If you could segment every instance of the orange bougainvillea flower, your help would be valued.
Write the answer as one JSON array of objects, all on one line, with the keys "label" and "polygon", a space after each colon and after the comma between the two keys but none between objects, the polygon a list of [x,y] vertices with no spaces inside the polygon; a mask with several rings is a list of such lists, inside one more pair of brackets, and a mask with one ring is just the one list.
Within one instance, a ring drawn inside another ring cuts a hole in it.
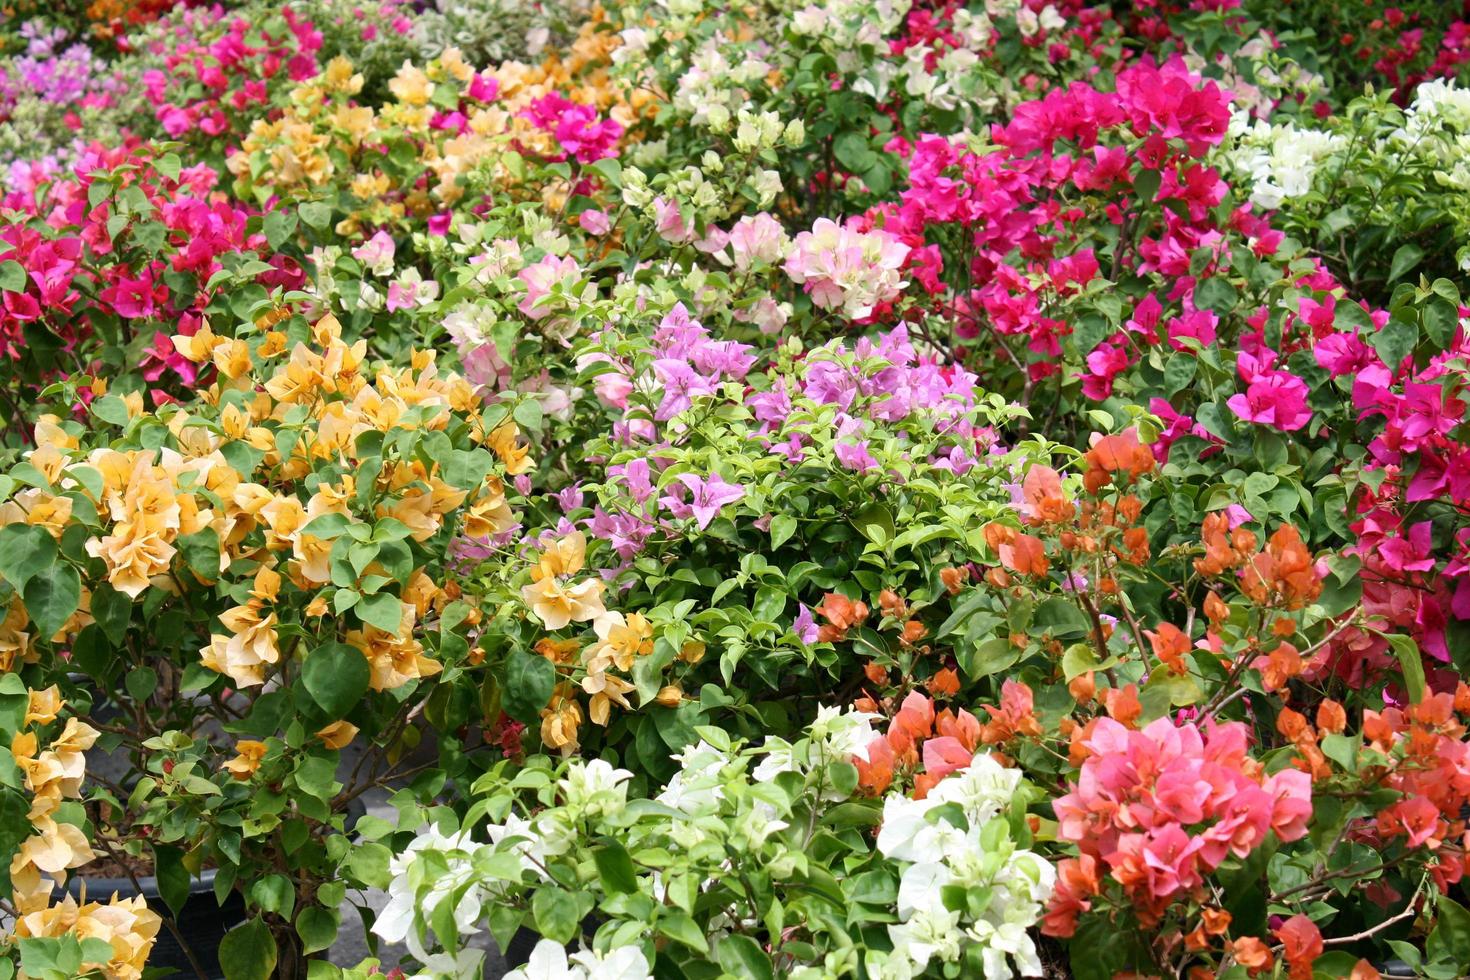
[{"label": "orange bougainvillea flower", "polygon": [[969,578],[967,570],[960,567],[947,567],[940,570],[940,579],[949,595],[957,595],[963,588]]},{"label": "orange bougainvillea flower", "polygon": [[1343,706],[1335,700],[1327,699],[1319,704],[1316,715],[1316,725],[1319,730],[1330,733],[1341,733],[1346,729],[1347,721],[1345,710]]},{"label": "orange bougainvillea flower", "polygon": [[1280,527],[1270,538],[1264,551],[1256,555],[1240,577],[1241,588],[1250,599],[1262,605],[1279,603],[1287,609],[1298,609],[1317,599],[1321,592],[1322,584],[1311,555],[1294,526],[1287,524]]},{"label": "orange bougainvillea flower", "polygon": [[1049,466],[1035,465],[1028,470],[1022,485],[1023,500],[1020,509],[1023,519],[1029,524],[1055,524],[1070,520],[1074,512],[1073,504],[1063,496],[1060,474]]},{"label": "orange bougainvillea flower", "polygon": [[997,553],[1001,564],[1005,569],[1020,574],[1045,575],[1050,567],[1045,554],[1044,544],[1041,539],[1022,533],[1009,526],[992,523],[985,528],[986,543]]},{"label": "orange bougainvillea flower", "polygon": [[930,678],[926,686],[931,695],[938,697],[952,697],[960,691],[960,682],[957,672],[952,668],[946,667],[937,671]]},{"label": "orange bougainvillea flower", "polygon": [[[1202,541],[1206,552],[1204,558],[1194,561],[1195,570],[1204,576],[1217,576],[1246,562],[1255,551],[1257,544],[1257,539],[1254,533],[1242,527],[1231,529],[1227,513],[1220,511],[1206,515],[1202,527]],[[1222,611],[1221,620],[1226,615]]]},{"label": "orange bougainvillea flower", "polygon": [[1018,735],[1039,736],[1041,732],[1040,725],[1034,714],[1034,694],[1028,685],[1007,679],[1002,685],[1000,706],[983,705],[991,720],[982,728],[981,739],[987,745],[1003,744]]},{"label": "orange bougainvillea flower", "polygon": [[1189,636],[1170,623],[1161,622],[1156,630],[1144,630],[1150,642],[1154,655],[1175,674],[1183,675],[1187,673],[1187,668],[1182,658],[1191,648]]},{"label": "orange bougainvillea flower", "polygon": [[963,708],[955,712],[945,709],[936,716],[936,730],[942,736],[953,738],[960,742],[968,750],[973,753],[981,738],[981,726],[976,716]]},{"label": "orange bougainvillea flower", "polygon": [[816,607],[816,611],[826,619],[827,623],[820,627],[818,639],[822,642],[837,642],[846,638],[847,630],[861,624],[869,615],[869,607],[863,602],[853,600],[839,593],[827,593],[820,604]]},{"label": "orange bougainvillea flower", "polygon": [[871,795],[882,795],[892,783],[894,766],[896,759],[893,749],[886,738],[880,736],[874,739],[866,748],[866,756],[855,755],[852,761],[859,773],[859,786]]},{"label": "orange bougainvillea flower", "polygon": [[1105,707],[1110,717],[1129,728],[1136,728],[1136,722],[1142,711],[1136,684],[1129,684],[1120,689],[1110,689],[1104,692],[1103,699]]},{"label": "orange bougainvillea flower", "polygon": [[1299,651],[1291,643],[1283,641],[1268,655],[1257,657],[1250,665],[1260,672],[1264,688],[1270,693],[1284,688],[1291,679],[1301,674],[1305,666]]},{"label": "orange bougainvillea flower", "polygon": [[1152,451],[1140,442],[1135,429],[1130,428],[1121,433],[1104,436],[1094,434],[1091,447],[1083,458],[1089,467],[1084,475],[1084,484],[1089,492],[1096,493],[1103,488],[1125,476],[1129,480],[1136,479],[1143,474],[1153,470],[1155,461]]},{"label": "orange bougainvillea flower", "polygon": [[1257,937],[1241,937],[1236,939],[1232,945],[1232,952],[1236,961],[1247,969],[1252,976],[1258,975],[1271,969],[1274,959],[1269,947]]},{"label": "orange bougainvillea flower", "polygon": [[1318,926],[1304,914],[1296,914],[1272,932],[1283,944],[1283,954],[1288,964],[1290,980],[1313,980],[1313,962],[1324,952],[1324,941]]}]

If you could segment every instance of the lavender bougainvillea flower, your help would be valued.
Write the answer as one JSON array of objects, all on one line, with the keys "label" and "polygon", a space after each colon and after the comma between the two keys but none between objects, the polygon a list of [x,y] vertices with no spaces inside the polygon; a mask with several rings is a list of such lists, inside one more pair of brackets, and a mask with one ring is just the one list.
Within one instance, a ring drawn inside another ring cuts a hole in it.
[{"label": "lavender bougainvillea flower", "polygon": [[686,502],[682,498],[682,492],[677,496],[672,493],[661,498],[659,503],[677,517],[693,516],[701,530],[706,529],[725,505],[742,499],[746,493],[744,487],[727,482],[715,472],[707,480],[693,474],[681,474],[675,478],[691,494],[692,499]]}]

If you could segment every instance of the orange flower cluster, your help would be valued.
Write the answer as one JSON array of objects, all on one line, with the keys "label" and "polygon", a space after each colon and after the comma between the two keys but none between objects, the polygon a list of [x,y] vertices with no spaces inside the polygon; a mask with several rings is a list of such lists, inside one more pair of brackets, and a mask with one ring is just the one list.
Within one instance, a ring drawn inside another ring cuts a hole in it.
[{"label": "orange flower cluster", "polygon": [[1003,568],[990,570],[986,576],[988,583],[1000,589],[1009,586],[1010,580],[1007,571],[1022,575],[1045,576],[1049,570],[1050,565],[1045,553],[1045,546],[1043,540],[1003,524],[991,523],[984,529],[984,537],[989,548],[997,554]]},{"label": "orange flower cluster", "polygon": [[962,709],[957,712],[945,709],[935,713],[933,702],[917,691],[908,695],[891,721],[887,733],[872,740],[864,754],[855,755],[852,760],[859,773],[859,786],[873,795],[881,795],[892,785],[896,770],[915,770],[921,763],[920,750],[926,741],[933,740],[933,746],[924,750],[924,765],[935,771],[918,773],[915,778],[914,798],[922,799],[929,789],[953,769],[935,764],[937,755],[962,755],[967,764],[982,738],[982,726],[974,715]]},{"label": "orange flower cluster", "polygon": [[828,621],[819,627],[818,638],[819,642],[835,643],[845,639],[848,630],[860,626],[868,617],[870,610],[866,603],[860,600],[853,600],[839,593],[827,593],[820,604],[816,607],[816,611]]},{"label": "orange flower cluster", "polygon": [[1306,548],[1297,529],[1291,525],[1282,525],[1269,539],[1266,549],[1252,559],[1251,565],[1241,577],[1241,586],[1246,595],[1258,604],[1279,604],[1288,609],[1299,609],[1317,599],[1322,589],[1322,577],[1317,571],[1310,553]]},{"label": "orange flower cluster", "polygon": [[1084,487],[1093,494],[1110,485],[1121,486],[1134,481],[1155,468],[1155,460],[1151,449],[1139,441],[1136,430],[1131,428],[1119,434],[1104,436],[1094,435],[1091,447],[1083,457],[1088,467],[1084,475]]},{"label": "orange flower cluster", "polygon": [[[1219,577],[1234,569],[1239,569],[1239,587],[1244,594],[1257,604],[1275,606],[1290,610],[1299,609],[1316,600],[1322,590],[1322,578],[1297,529],[1291,524],[1282,525],[1271,536],[1264,550],[1257,552],[1258,538],[1254,533],[1242,527],[1230,528],[1227,516],[1221,511],[1205,517],[1201,534],[1206,556],[1193,562],[1197,573],[1207,577]],[[1211,619],[1224,618],[1224,614],[1213,613],[1206,607]]]}]

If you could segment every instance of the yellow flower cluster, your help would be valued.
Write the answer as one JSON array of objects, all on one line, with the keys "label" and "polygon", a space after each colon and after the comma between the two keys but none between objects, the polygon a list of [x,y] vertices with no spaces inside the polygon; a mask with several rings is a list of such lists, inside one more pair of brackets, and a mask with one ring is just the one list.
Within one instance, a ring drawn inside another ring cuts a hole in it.
[{"label": "yellow flower cluster", "polygon": [[[454,47],[421,68],[406,61],[388,85],[393,100],[379,109],[355,104],[364,80],[346,57],[335,57],[319,76],[295,88],[283,113],[256,120],[239,148],[226,162],[243,195],[299,201],[321,198],[323,187],[336,181],[360,203],[336,228],[337,234],[354,237],[368,228],[397,226],[456,203],[466,191],[463,178],[473,170],[487,168],[488,179],[497,187],[511,187],[515,173],[499,159],[506,150],[549,156],[560,150],[553,136],[533,124],[524,113],[533,101],[556,91],[577,102],[594,105],[627,127],[657,108],[652,94],[640,89],[624,93],[609,75],[610,53],[620,42],[617,34],[597,27],[605,15],[598,8],[564,57],[553,54],[536,66],[511,61],[487,72],[499,87],[495,100],[485,104],[469,98],[476,71]],[[465,132],[430,127],[436,110],[464,103]],[[400,144],[408,145],[412,167],[384,164],[385,152]],[[566,187],[554,187],[564,198]]]},{"label": "yellow flower cluster", "polygon": [[[328,315],[310,330],[311,343],[297,342],[287,355],[287,337],[272,330],[247,340],[214,336],[208,329],[173,339],[179,353],[198,364],[215,364],[219,375],[194,408],[168,407],[159,416],[178,448],[96,450],[83,456],[64,429],[48,422],[40,425],[28,461],[71,498],[30,490],[0,512],[0,521],[28,521],[59,535],[67,523],[61,516],[73,496],[94,504],[102,526],[84,545],[87,553],[102,561],[109,584],[134,599],[152,585],[178,594],[202,577],[177,559],[181,537],[211,530],[219,544],[219,575],[237,568],[253,578],[247,601],[226,609],[200,659],[206,667],[229,676],[238,687],[260,686],[282,658],[277,628],[286,585],[290,601],[332,585],[332,542],[306,530],[313,520],[333,513],[354,520],[396,519],[414,541],[426,541],[462,510],[467,530],[480,536],[504,532],[515,520],[500,480],[492,475],[473,488],[447,485],[436,463],[385,456],[369,478],[360,471],[359,436],[408,430],[444,431],[455,418],[468,425],[469,439],[498,454],[507,472],[520,472],[531,464],[511,422],[486,430],[474,387],[456,374],[440,375],[432,352],[417,352],[403,369],[383,368],[370,378],[364,368],[365,344],[343,342],[339,323]],[[374,688],[382,691],[439,671],[414,636],[416,623],[447,600],[422,569],[416,569],[400,589],[401,617],[396,635],[369,626],[344,636],[368,658]],[[0,629],[0,656],[12,661],[29,650],[14,606]],[[88,594],[63,634],[90,622]],[[322,465],[333,478],[320,478],[307,496],[303,479]],[[375,561],[359,571],[358,578],[389,578]],[[304,611],[320,617],[327,607],[320,594]],[[258,461],[242,473],[241,459]]]},{"label": "yellow flower cluster", "polygon": [[[377,109],[353,102],[363,80],[344,57],[334,58],[320,75],[295,89],[284,112],[277,117],[258,119],[227,164],[245,193],[255,189],[265,198],[275,194],[292,201],[319,197],[319,188],[336,180],[361,203],[335,230],[349,237],[370,226],[394,225],[412,216],[421,218],[442,205],[452,205],[463,193],[460,177],[501,152],[513,131],[527,124],[514,118],[515,106],[498,103],[482,104],[468,99],[476,71],[452,47],[422,69],[406,62],[388,85],[394,100]],[[462,134],[429,126],[447,91],[452,105],[466,99],[467,131]],[[384,163],[384,150],[400,144],[410,147],[411,173]],[[420,187],[419,175],[429,175],[428,187]]]},{"label": "yellow flower cluster", "polygon": [[79,798],[85,771],[85,754],[99,735],[94,729],[73,717],[67,719],[61,733],[42,750],[34,726],[53,724],[66,706],[57,687],[30,691],[24,729],[14,737],[11,749],[33,801],[28,816],[35,833],[24,841],[10,861],[13,901],[18,914],[13,933],[16,938],[74,936],[79,940],[98,939],[108,944],[113,954],[107,961],[84,964],[88,970],[99,970],[111,980],[139,980],[162,921],[141,896],[122,901],[115,894],[109,903],[87,902],[80,904],[68,894],[57,906],[48,904],[55,885],[63,881],[67,872],[90,862],[96,856],[83,832],[73,824],[55,819],[63,800]]},{"label": "yellow flower cluster", "polygon": [[[653,652],[653,627],[644,615],[605,609],[602,596],[603,582],[597,578],[571,579],[585,565],[585,539],[581,532],[574,532],[553,542],[538,558],[531,570],[532,582],[522,587],[521,596],[544,626],[554,631],[575,622],[591,622],[597,640],[581,653],[581,690],[589,696],[585,716],[598,725],[607,726],[613,705],[629,710],[628,696],[636,687],[613,670],[630,673],[637,659]],[[559,684],[542,714],[541,736],[544,744],[570,754],[578,748],[578,732],[585,715],[572,683]],[[536,643],[536,651],[558,666],[571,667],[577,659],[580,645],[575,639],[563,640],[546,637]],[[652,700],[666,706],[676,706],[682,699],[682,691],[670,684],[662,688]],[[680,660],[695,661],[704,654],[702,644],[687,644],[680,654]]]}]

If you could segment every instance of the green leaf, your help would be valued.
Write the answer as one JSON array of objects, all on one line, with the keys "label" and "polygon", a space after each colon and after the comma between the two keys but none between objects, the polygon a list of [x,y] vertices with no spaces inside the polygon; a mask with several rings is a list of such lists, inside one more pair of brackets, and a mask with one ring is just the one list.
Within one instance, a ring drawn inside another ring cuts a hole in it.
[{"label": "green leaf", "polygon": [[1222,278],[1208,278],[1199,283],[1195,291],[1195,302],[1198,307],[1210,309],[1223,316],[1233,310],[1239,300],[1238,290],[1227,280]]},{"label": "green leaf", "polygon": [[353,877],[367,886],[386,890],[392,880],[390,865],[393,854],[384,844],[372,842],[354,844],[348,853],[347,866]]},{"label": "green leaf", "polygon": [[0,263],[0,291],[20,293],[27,289],[28,278],[24,268],[17,261],[8,259]]},{"label": "green leaf", "polygon": [[289,878],[281,874],[269,874],[255,880],[249,887],[249,899],[264,911],[278,914],[289,920],[294,909],[295,895],[294,886]]},{"label": "green leaf", "polygon": [[719,964],[725,971],[738,977],[753,978],[753,980],[773,980],[773,968],[770,960],[757,941],[748,936],[737,934],[731,934],[722,938],[718,944],[716,953]]},{"label": "green leaf", "polygon": [[400,598],[391,594],[384,593],[375,595],[365,596],[355,605],[354,610],[360,620],[385,632],[396,635],[400,630],[404,605]]},{"label": "green leaf", "polygon": [[895,526],[892,512],[881,503],[872,503],[865,507],[852,518],[853,524],[862,535],[876,545],[883,546],[892,540]]},{"label": "green leaf", "polygon": [[1458,323],[1458,306],[1439,296],[1431,298],[1419,314],[1425,332],[1432,341],[1440,347],[1447,347],[1451,341]]},{"label": "green leaf", "polygon": [[773,517],[770,523],[770,547],[774,551],[793,536],[797,526],[797,520],[789,514],[778,514]]},{"label": "green leaf", "polygon": [[593,854],[604,892],[610,895],[619,893],[632,894],[638,890],[638,881],[631,859],[626,849],[619,843],[610,840],[594,849]]},{"label": "green leaf", "polygon": [[1426,947],[1430,960],[1448,959],[1461,968],[1460,973],[1465,974],[1464,967],[1470,967],[1470,911],[1448,897],[1441,897],[1436,902],[1437,923],[1430,935]]},{"label": "green leaf", "polygon": [[1416,704],[1422,701],[1425,692],[1426,680],[1422,659],[1417,645],[1413,638],[1405,635],[1395,634],[1386,636],[1399,662],[1410,702]]},{"label": "green leaf", "polygon": [[306,656],[302,670],[302,682],[314,701],[333,721],[342,718],[360,701],[370,686],[371,671],[366,658],[360,650],[347,644],[328,643],[314,649]]},{"label": "green leaf", "polygon": [[187,535],[180,536],[177,540],[180,552],[186,564],[202,579],[209,581],[217,579],[220,573],[220,550],[218,534],[213,527],[206,527],[200,531]]},{"label": "green leaf", "polygon": [[157,687],[157,673],[152,667],[140,666],[129,671],[124,680],[124,685],[131,698],[136,702],[146,701],[153,694]]},{"label": "green leaf", "polygon": [[95,400],[91,406],[92,414],[102,421],[121,427],[126,425],[131,419],[126,405],[120,397],[109,394]]},{"label": "green leaf", "polygon": [[219,948],[219,962],[227,980],[269,980],[274,974],[277,961],[277,947],[269,928],[261,917],[254,917],[244,924],[230,931],[221,942]]},{"label": "green leaf", "polygon": [[1156,199],[1161,183],[1161,174],[1156,170],[1145,169],[1134,175],[1133,184],[1135,193],[1140,203],[1151,203]]},{"label": "green leaf", "polygon": [[708,945],[706,936],[691,916],[680,912],[670,912],[666,911],[661,913],[656,923],[657,932],[702,954],[708,954]]},{"label": "green leaf", "polygon": [[659,690],[663,687],[664,669],[676,658],[678,651],[669,640],[661,636],[655,643],[650,654],[638,657],[634,663],[632,673],[635,689],[641,704],[646,704],[653,700]]},{"label": "green leaf", "polygon": [[182,861],[183,851],[176,847],[155,843],[153,847],[154,859],[154,871],[160,895],[176,918],[190,895],[190,876]]},{"label": "green leaf", "polygon": [[334,909],[330,910],[315,906],[307,906],[299,912],[296,922],[296,929],[303,942],[304,952],[308,954],[329,948],[336,940],[340,923],[339,913]]},{"label": "green leaf", "polygon": [[293,237],[297,226],[297,215],[282,211],[271,211],[264,217],[263,226],[268,243],[273,250],[278,250]]},{"label": "green leaf", "polygon": [[0,573],[17,592],[22,591],[31,577],[38,572],[56,563],[58,556],[57,546],[50,533],[41,527],[22,523],[13,523],[0,528]]},{"label": "green leaf", "polygon": [[512,717],[529,724],[537,722],[540,712],[548,703],[555,686],[556,674],[554,665],[545,657],[518,649],[511,651],[507,662],[505,681],[502,691],[502,707]]},{"label": "green leaf", "polygon": [[512,413],[514,419],[524,430],[539,431],[543,423],[544,414],[542,406],[539,400],[535,398],[526,398],[517,403]]},{"label": "green leaf", "polygon": [[580,930],[580,917],[578,913],[578,903],[572,893],[555,886],[545,886],[535,892],[532,902],[532,910],[537,930],[545,937],[563,945],[570,944]]},{"label": "green leaf", "polygon": [[866,134],[854,131],[848,131],[841,134],[834,140],[833,147],[834,156],[849,172],[860,174],[870,169],[877,161],[876,154],[870,149]]},{"label": "green leaf", "polygon": [[1164,376],[1166,393],[1171,396],[1188,386],[1195,376],[1197,368],[1197,360],[1194,356],[1181,352],[1174,352],[1169,358],[1165,366]]},{"label": "green leaf", "polygon": [[1418,265],[1424,255],[1423,249],[1411,243],[1405,243],[1396,250],[1392,258],[1388,280],[1390,284],[1397,281],[1406,273]]},{"label": "green leaf", "polygon": [[81,598],[81,581],[76,569],[69,564],[57,561],[34,573],[26,583],[23,592],[23,599],[26,610],[35,625],[38,638],[48,640],[58,632],[77,609]]},{"label": "green leaf", "polygon": [[1020,658],[1022,651],[1009,641],[1008,636],[992,636],[973,646],[960,646],[955,649],[959,664],[967,679],[974,680],[1000,673],[1015,664]]},{"label": "green leaf", "polygon": [[935,632],[934,637],[938,639],[948,635],[984,605],[989,599],[987,592],[978,589],[973,591],[958,604]]},{"label": "green leaf", "polygon": [[1396,369],[1403,359],[1413,351],[1418,339],[1418,330],[1412,325],[1400,319],[1394,318],[1379,331],[1368,338],[1375,350],[1390,369]]},{"label": "green leaf", "polygon": [[786,606],[787,596],[785,589],[776,586],[764,585],[757,589],[755,600],[752,607],[752,614],[758,622],[769,623],[777,623]]},{"label": "green leaf", "polygon": [[301,220],[309,227],[319,231],[325,229],[331,220],[332,210],[328,205],[320,202],[310,201],[299,205],[298,212]]},{"label": "green leaf", "polygon": [[125,640],[131,617],[132,601],[126,594],[114,588],[109,583],[103,583],[93,590],[90,611],[95,621],[109,640],[116,646],[121,646]]}]

